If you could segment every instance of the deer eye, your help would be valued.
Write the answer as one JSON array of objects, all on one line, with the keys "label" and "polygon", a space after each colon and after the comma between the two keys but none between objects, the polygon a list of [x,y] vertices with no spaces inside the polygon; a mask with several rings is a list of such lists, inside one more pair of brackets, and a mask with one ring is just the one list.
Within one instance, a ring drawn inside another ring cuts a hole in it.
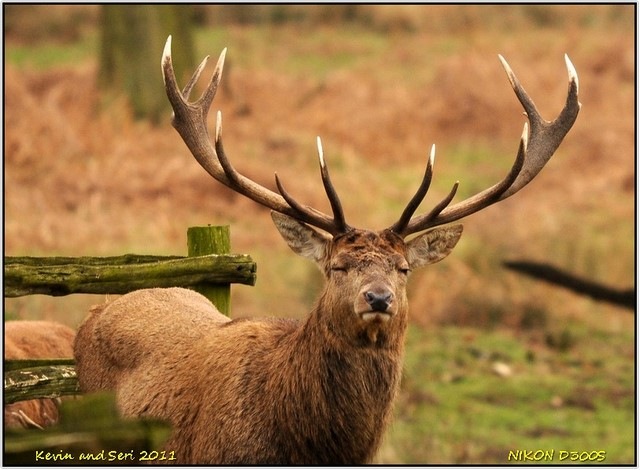
[{"label": "deer eye", "polygon": [[410,274],[411,270],[407,265],[401,265],[397,267],[398,272],[401,274],[405,275],[405,276]]}]

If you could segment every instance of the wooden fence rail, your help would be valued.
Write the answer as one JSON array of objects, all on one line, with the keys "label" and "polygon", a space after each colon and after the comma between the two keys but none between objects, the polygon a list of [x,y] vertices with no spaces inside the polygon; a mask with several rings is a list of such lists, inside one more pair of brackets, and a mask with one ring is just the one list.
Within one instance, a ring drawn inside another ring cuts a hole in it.
[{"label": "wooden fence rail", "polygon": [[230,284],[235,283],[254,285],[256,280],[256,265],[249,255],[230,254],[229,226],[190,227],[187,232],[187,243],[189,256],[164,256],[129,254],[107,257],[4,257],[4,297],[16,297],[37,294],[64,296],[77,293],[92,294],[123,294],[139,289],[155,287],[191,287],[200,292],[212,301],[221,312],[228,315],[229,311]]},{"label": "wooden fence rail", "polygon": [[78,384],[73,359],[63,359],[61,360],[46,360],[50,364],[45,365],[31,366],[29,361],[21,360],[5,361],[3,405],[38,398],[56,398],[67,395],[75,395],[79,394]]},{"label": "wooden fence rail", "polygon": [[135,290],[152,287],[185,287],[206,284],[222,284],[239,283],[251,285],[255,283],[255,264],[248,255],[225,255],[215,254],[193,257],[143,257],[138,255],[126,255],[122,257],[102,258],[84,258],[72,261],[67,258],[6,257],[4,271],[5,297],[16,297],[35,294],[62,296],[78,293],[91,294],[124,294]]}]

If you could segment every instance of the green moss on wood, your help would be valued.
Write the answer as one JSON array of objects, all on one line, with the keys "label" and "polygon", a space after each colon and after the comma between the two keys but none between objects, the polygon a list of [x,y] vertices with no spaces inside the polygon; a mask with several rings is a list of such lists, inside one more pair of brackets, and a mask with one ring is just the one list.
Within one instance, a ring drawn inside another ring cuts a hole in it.
[{"label": "green moss on wood", "polygon": [[220,284],[239,283],[251,285],[255,284],[256,272],[256,265],[248,255],[209,255],[204,256],[181,258],[174,258],[149,262],[121,264],[103,264],[97,258],[94,263],[74,264],[52,264],[50,259],[43,258],[44,262],[39,265],[36,258],[30,258],[28,263],[20,263],[10,258],[4,268],[5,297],[15,297],[34,294],[41,294],[59,296],[77,293],[96,294],[122,294],[143,288],[180,286],[185,287],[201,284]]}]

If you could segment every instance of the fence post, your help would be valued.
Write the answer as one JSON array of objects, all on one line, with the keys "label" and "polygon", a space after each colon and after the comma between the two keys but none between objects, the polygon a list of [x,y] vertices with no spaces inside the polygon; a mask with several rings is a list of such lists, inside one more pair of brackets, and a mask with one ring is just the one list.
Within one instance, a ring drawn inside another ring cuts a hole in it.
[{"label": "fence post", "polygon": [[[197,256],[215,254],[230,254],[230,231],[229,226],[207,226],[205,227],[188,227],[187,234],[188,256]],[[230,284],[222,284],[214,285],[208,284],[206,285],[197,285],[194,289],[209,299],[218,309],[222,313],[228,316],[230,312]]]}]

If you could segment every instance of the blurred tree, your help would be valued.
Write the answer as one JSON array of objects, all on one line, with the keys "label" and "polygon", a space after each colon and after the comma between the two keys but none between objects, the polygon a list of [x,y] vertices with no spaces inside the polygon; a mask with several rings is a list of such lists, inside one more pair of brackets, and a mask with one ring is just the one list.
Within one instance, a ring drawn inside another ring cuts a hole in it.
[{"label": "blurred tree", "polygon": [[185,72],[194,69],[194,42],[192,36],[192,10],[190,6],[167,4],[162,5],[142,4],[104,4],[101,8],[101,43],[99,77],[99,83],[103,89],[118,93],[124,93],[130,101],[134,115],[138,118],[146,118],[157,124],[168,113],[170,108],[164,91],[160,69],[160,62],[163,48],[168,35],[172,35],[173,60],[177,76],[181,77]]}]

